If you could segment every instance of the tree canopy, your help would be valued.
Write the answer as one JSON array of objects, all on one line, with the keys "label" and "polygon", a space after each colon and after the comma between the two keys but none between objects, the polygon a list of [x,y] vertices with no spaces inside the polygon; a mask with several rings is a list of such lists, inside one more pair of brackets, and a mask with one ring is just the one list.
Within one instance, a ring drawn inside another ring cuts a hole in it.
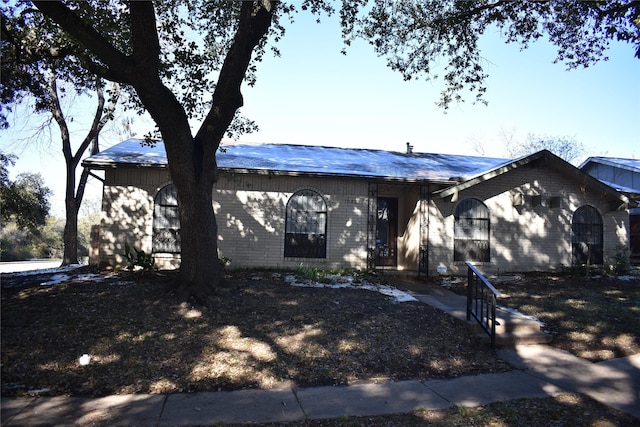
[{"label": "tree canopy", "polygon": [[469,89],[480,102],[486,90],[485,80],[487,76],[479,45],[480,36],[492,28],[496,28],[507,43],[518,43],[524,48],[534,41],[545,37],[558,48],[555,62],[564,63],[568,69],[589,66],[600,60],[607,60],[606,51],[612,41],[628,42],[636,46],[636,57],[640,58],[640,1],[520,1],[500,0],[496,1],[453,1],[377,2],[367,15],[354,21],[359,29],[352,33],[369,41],[380,55],[386,58],[390,67],[400,72],[408,80],[418,76],[433,77],[434,65],[440,57],[445,60],[444,76],[445,87],[441,94],[439,105],[445,108],[453,101],[461,101],[462,89]]},{"label": "tree canopy", "polygon": [[[131,89],[140,105],[146,109],[157,124],[165,144],[171,176],[178,193],[181,225],[181,287],[186,293],[200,297],[216,287],[220,279],[217,258],[217,223],[213,212],[211,189],[217,178],[216,151],[225,132],[250,128],[252,122],[239,120],[236,113],[243,103],[241,88],[243,82],[253,83],[257,75],[258,63],[269,48],[278,53],[275,45],[295,18],[294,13],[304,9],[315,14],[338,13],[346,47],[358,37],[367,40],[376,52],[387,59],[388,65],[408,79],[437,77],[433,63],[445,63],[440,104],[443,108],[463,99],[462,92],[469,89],[476,100],[483,101],[487,76],[478,43],[480,36],[490,28],[498,28],[508,43],[518,43],[524,47],[542,37],[548,38],[558,49],[557,61],[572,69],[606,59],[606,49],[612,41],[632,42],[640,58],[640,2],[618,1],[586,2],[562,1],[449,1],[441,0],[368,2],[361,0],[347,0],[340,3],[318,0],[287,3],[264,0],[248,2],[193,0],[172,0],[164,2],[76,1],[21,1],[10,7],[3,6],[3,30],[29,19],[42,20],[44,32],[33,45],[39,51],[47,52],[53,57],[70,56],[78,67]],[[193,132],[189,122],[200,118],[200,127]],[[7,96],[3,79],[2,97]],[[25,44],[30,35],[24,33]]]},{"label": "tree canopy", "polygon": [[[628,42],[635,46],[636,57],[640,58],[640,1],[628,1],[459,1],[431,0],[410,2],[394,1],[370,2],[355,0],[342,2],[336,12],[336,2],[323,0],[306,0],[300,3],[257,1],[255,7],[265,6],[274,21],[257,44],[245,76],[250,85],[257,78],[257,65],[269,47],[277,55],[276,42],[285,35],[287,21],[293,21],[296,11],[307,10],[316,14],[339,14],[346,46],[357,38],[367,40],[378,54],[386,58],[389,67],[401,73],[405,79],[442,77],[445,85],[440,98],[440,105],[446,108],[454,100],[461,102],[463,89],[471,91],[477,100],[482,100],[487,75],[478,43],[481,35],[490,29],[497,29],[507,43],[518,43],[524,48],[538,39],[546,38],[557,47],[556,62],[564,63],[567,68],[587,67],[600,60],[607,60],[607,49],[612,41]],[[2,104],[7,106],[21,94],[14,89],[30,86],[32,93],[44,92],[34,80],[37,58],[45,57],[52,63],[71,56],[75,59],[65,64],[65,72],[85,79],[83,87],[91,87],[91,73],[112,81],[130,83],[124,77],[127,60],[134,52],[135,25],[126,1],[66,1],[67,8],[61,5],[38,6],[50,18],[57,16],[67,21],[60,27],[77,25],[66,33],[34,9],[30,1],[22,0],[3,7],[2,22],[3,43],[11,43],[18,39],[24,48],[17,51],[3,51],[3,64],[19,62],[23,67],[2,70]],[[190,118],[202,118],[209,109],[219,73],[235,35],[239,32],[241,2],[194,0],[174,0],[154,3],[157,50],[148,53],[155,58],[148,65],[159,63],[159,76],[170,88]],[[236,132],[252,129],[252,122],[244,119],[234,123]],[[444,75],[438,76],[434,63],[445,60]],[[75,33],[85,33],[82,39]],[[73,14],[64,14],[64,8]]]}]

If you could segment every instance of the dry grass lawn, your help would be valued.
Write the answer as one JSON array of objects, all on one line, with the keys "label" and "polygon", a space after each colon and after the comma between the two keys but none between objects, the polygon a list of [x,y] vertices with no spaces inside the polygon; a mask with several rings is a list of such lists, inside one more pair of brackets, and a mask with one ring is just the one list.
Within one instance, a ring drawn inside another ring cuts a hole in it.
[{"label": "dry grass lawn", "polygon": [[[99,282],[79,281],[53,286],[11,287],[2,291],[2,381],[4,394],[27,394],[34,390],[47,390],[50,395],[100,395],[131,393],[162,393],[259,388],[267,389],[293,384],[300,386],[350,384],[361,381],[441,378],[509,370],[507,364],[497,358],[486,343],[472,334],[463,323],[425,304],[414,302],[399,303],[377,292],[349,289],[304,288],[289,286],[280,273],[248,271],[233,271],[209,308],[181,303],[164,289],[168,278],[150,277],[124,282],[119,278]],[[78,358],[85,353],[92,357],[89,366],[81,366]]]},{"label": "dry grass lawn", "polygon": [[[442,378],[510,370],[489,347],[487,342],[472,334],[465,324],[427,305],[416,302],[399,303],[379,293],[361,290],[293,287],[285,283],[283,274],[269,271],[232,271],[208,308],[180,302],[165,289],[172,276],[137,277],[123,276],[100,280],[71,280],[55,286],[38,286],[38,282],[2,275],[2,396],[47,395],[96,396],[129,393],[164,393],[357,383],[363,381]],[[541,318],[555,337],[554,345],[594,361],[640,352],[640,283],[537,276],[497,286],[505,294],[500,303]],[[347,426],[507,426],[574,425],[589,426],[638,425],[639,421],[578,394],[566,394],[555,398],[514,400],[475,408],[453,408],[443,411],[417,411],[410,414],[269,424],[274,426],[338,427]],[[89,365],[81,366],[78,358],[85,353],[91,356]],[[454,284],[452,291],[463,292],[463,287]],[[441,286],[432,281],[424,286]]]}]

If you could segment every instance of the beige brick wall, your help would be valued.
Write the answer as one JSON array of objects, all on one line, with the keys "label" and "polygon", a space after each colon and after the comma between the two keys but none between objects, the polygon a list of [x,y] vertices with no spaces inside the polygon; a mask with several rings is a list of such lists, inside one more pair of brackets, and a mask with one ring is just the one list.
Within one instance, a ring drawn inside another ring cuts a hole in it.
[{"label": "beige brick wall", "polygon": [[[103,191],[101,229],[101,239],[98,264],[102,267],[109,266],[125,266],[125,244],[147,252],[151,252],[153,213],[153,200],[158,191],[170,182],[168,171],[137,169],[130,169],[106,170]],[[156,261],[163,266],[162,257],[157,257]]]},{"label": "beige brick wall", "polygon": [[[300,265],[315,266],[322,268],[366,268],[367,223],[368,201],[367,194],[368,184],[364,181],[344,179],[319,179],[265,175],[253,175],[224,173],[214,188],[214,207],[219,228],[219,255],[230,258],[232,267],[273,267],[294,268]],[[153,198],[162,187],[170,182],[168,173],[163,171],[134,169],[107,170],[103,194],[103,215],[101,227],[100,264],[104,266],[124,266],[124,243],[150,252],[153,215]],[[284,258],[284,228],[286,203],[292,194],[301,189],[312,189],[322,195],[327,205],[327,258]],[[155,254],[156,264],[162,268],[177,267],[179,256],[167,254]]]},{"label": "beige brick wall", "polygon": [[[219,228],[219,255],[231,258],[231,267],[271,267],[294,268],[303,265],[324,268],[345,268],[366,269],[367,263],[368,180],[343,178],[319,178],[248,174],[223,173],[213,191],[214,207]],[[577,208],[586,204],[593,206],[601,213],[604,223],[604,242],[605,264],[612,263],[617,247],[628,242],[628,213],[611,209],[610,202],[598,193],[586,195],[582,187],[551,169],[541,166],[526,166],[459,192],[457,200],[433,198],[428,205],[429,272],[435,275],[438,265],[444,265],[451,274],[465,273],[464,263],[453,261],[454,210],[458,202],[470,196],[485,202],[490,214],[490,263],[477,265],[486,274],[541,270],[552,270],[571,265],[571,217]],[[146,251],[151,250],[154,195],[171,180],[166,170],[146,169],[117,169],[107,171],[105,179],[99,260],[101,265],[123,265],[124,243]],[[285,205],[292,194],[301,189],[312,189],[322,195],[327,205],[327,257],[323,259],[284,258]],[[398,184],[378,185],[379,197],[398,197],[398,270],[417,271],[420,237],[420,219],[419,184]],[[156,254],[156,262],[161,268],[178,267],[180,255]],[[523,194],[528,202],[521,206],[514,206],[514,196]],[[541,196],[541,205],[532,207],[531,196]],[[550,197],[557,197],[560,203],[558,207],[549,206]]]},{"label": "beige brick wall", "polygon": [[[265,175],[251,175],[224,173],[214,189],[214,207],[219,228],[219,254],[231,259],[231,266],[264,266],[294,268],[302,265],[326,268],[366,268],[366,230],[368,206],[367,185],[365,181],[331,178],[320,179]],[[284,252],[286,204],[292,194],[302,189],[311,189],[322,195],[327,205],[327,257],[323,259],[311,258],[284,258]]]},{"label": "beige brick wall", "polygon": [[[527,166],[502,175],[458,193],[458,202],[468,197],[476,198],[484,202],[490,212],[490,263],[476,263],[482,272],[489,274],[508,272],[537,271],[554,271],[571,265],[571,223],[573,212],[582,205],[594,206],[602,216],[604,239],[603,244],[605,265],[612,264],[618,245],[628,245],[628,215],[625,211],[611,210],[611,200],[599,194],[585,193],[582,186],[546,167]],[[457,201],[449,199],[433,199],[430,205],[429,255],[430,271],[434,272],[438,265],[445,265],[450,273],[461,274],[466,268],[463,262],[453,262],[453,241],[454,213]],[[513,206],[517,193],[524,194],[526,202],[521,206]],[[531,196],[541,196],[540,206],[533,206]],[[551,197],[558,197],[558,207],[550,207]]]}]

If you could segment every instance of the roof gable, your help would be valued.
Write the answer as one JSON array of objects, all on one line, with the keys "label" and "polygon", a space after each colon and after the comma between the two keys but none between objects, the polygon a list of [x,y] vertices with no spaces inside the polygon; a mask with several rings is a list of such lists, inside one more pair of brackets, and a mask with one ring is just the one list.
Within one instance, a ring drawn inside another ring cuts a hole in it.
[{"label": "roof gable", "polygon": [[452,196],[456,196],[458,192],[476,185],[520,167],[522,167],[538,161],[546,161],[549,166],[557,170],[570,179],[587,185],[602,192],[614,202],[613,209],[619,209],[627,207],[631,200],[615,189],[597,179],[547,150],[542,150],[538,152],[512,161],[504,165],[499,166],[467,181],[461,183],[436,192],[435,194],[442,198]]}]

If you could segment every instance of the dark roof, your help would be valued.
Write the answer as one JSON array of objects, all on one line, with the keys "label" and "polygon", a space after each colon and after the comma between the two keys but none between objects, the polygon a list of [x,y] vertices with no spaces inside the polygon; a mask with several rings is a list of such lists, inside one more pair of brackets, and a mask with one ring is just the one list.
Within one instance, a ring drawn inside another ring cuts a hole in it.
[{"label": "dark roof", "polygon": [[[507,159],[472,156],[420,153],[409,154],[391,151],[283,144],[238,144],[223,146],[224,150],[217,154],[218,167],[222,169],[289,174],[303,173],[317,175],[350,176],[372,177],[402,180],[426,180],[435,181],[466,180],[482,174],[486,171],[511,162]],[[83,163],[94,169],[102,169],[121,166],[140,167],[167,167],[167,160],[164,144],[160,141],[156,142],[154,147],[143,146],[140,139],[129,139],[86,159]]]}]

